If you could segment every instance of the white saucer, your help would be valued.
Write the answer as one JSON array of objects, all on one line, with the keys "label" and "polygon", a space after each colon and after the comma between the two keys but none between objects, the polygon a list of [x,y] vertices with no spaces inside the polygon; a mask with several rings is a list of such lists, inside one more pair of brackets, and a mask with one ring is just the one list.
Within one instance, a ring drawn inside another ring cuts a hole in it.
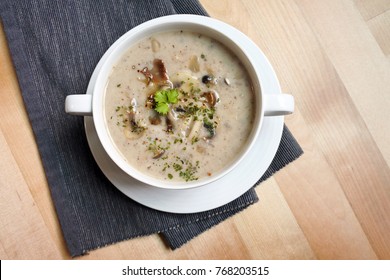
[{"label": "white saucer", "polygon": [[107,178],[121,191],[126,195],[136,201],[148,207],[167,212],[180,213],[194,213],[209,210],[223,205],[233,200],[243,194],[254,185],[267,169],[273,159],[279,144],[284,121],[279,117],[270,119],[264,122],[264,126],[261,132],[262,136],[256,144],[249,156],[242,161],[235,169],[221,179],[207,185],[197,188],[181,190],[163,189],[150,186],[136,180],[124,173],[108,156],[101,145],[96,133],[93,122],[91,117],[85,117],[85,124],[88,141],[93,155],[97,163]]},{"label": "white saucer", "polygon": [[[213,209],[223,205],[239,197],[251,188],[265,172],[271,163],[276,153],[281,139],[284,121],[284,117],[265,117],[258,140],[249,153],[247,157],[242,160],[238,166],[224,177],[207,185],[196,188],[180,190],[164,189],[153,187],[134,179],[122,171],[110,158],[104,150],[97,135],[92,117],[85,117],[84,120],[87,139],[92,153],[99,167],[112,184],[127,196],[141,204],[151,208],[167,212],[178,213],[194,213]],[[261,66],[262,75],[265,82],[262,86],[262,90],[269,94],[281,94],[280,86],[274,71],[268,60],[252,41],[248,39],[248,47],[249,51],[254,53],[257,61]],[[110,51],[107,51],[98,64],[92,76],[87,90],[87,94],[93,94],[93,88],[95,84],[97,74],[102,64],[108,55]]]}]

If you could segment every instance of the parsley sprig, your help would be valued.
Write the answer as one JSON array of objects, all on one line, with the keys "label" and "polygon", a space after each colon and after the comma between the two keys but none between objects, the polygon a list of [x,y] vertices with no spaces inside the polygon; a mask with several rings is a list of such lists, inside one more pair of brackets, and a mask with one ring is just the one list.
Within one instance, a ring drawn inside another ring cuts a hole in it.
[{"label": "parsley sprig", "polygon": [[178,89],[170,89],[166,90],[160,90],[155,93],[154,98],[154,99],[156,103],[155,110],[159,113],[164,115],[168,113],[169,109],[169,104],[175,104],[178,102],[178,98],[179,94],[177,90]]}]

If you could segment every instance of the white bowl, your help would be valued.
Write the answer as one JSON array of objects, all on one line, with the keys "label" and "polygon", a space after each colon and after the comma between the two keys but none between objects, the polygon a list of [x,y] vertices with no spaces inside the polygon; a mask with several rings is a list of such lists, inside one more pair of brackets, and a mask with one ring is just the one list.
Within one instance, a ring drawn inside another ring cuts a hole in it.
[{"label": "white bowl", "polygon": [[[294,101],[292,95],[282,94],[268,94],[261,91],[262,79],[260,65],[256,65],[254,57],[258,52],[247,46],[255,44],[247,36],[230,25],[209,17],[193,15],[172,15],[154,19],[144,23],[132,29],[121,37],[109,48],[104,57],[104,61],[98,73],[92,96],[88,95],[71,95],[67,97],[65,104],[66,112],[77,115],[92,115],[98,136],[104,149],[116,165],[129,175],[142,182],[152,186],[168,189],[187,189],[205,185],[222,177],[235,168],[251,149],[259,134],[264,116],[275,116],[293,113]],[[110,136],[104,117],[104,97],[106,84],[113,67],[128,48],[137,42],[156,33],[166,32],[172,30],[179,30],[196,32],[215,39],[232,51],[242,62],[250,76],[255,93],[255,118],[251,133],[241,152],[231,164],[225,167],[219,172],[209,177],[189,182],[171,182],[153,177],[143,173],[128,163],[116,148]]]}]

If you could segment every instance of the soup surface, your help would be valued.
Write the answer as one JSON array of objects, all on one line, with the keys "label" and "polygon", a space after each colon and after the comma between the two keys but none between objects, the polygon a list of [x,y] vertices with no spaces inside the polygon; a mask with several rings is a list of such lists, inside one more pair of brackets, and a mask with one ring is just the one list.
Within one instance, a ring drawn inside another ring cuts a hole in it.
[{"label": "soup surface", "polygon": [[171,181],[193,181],[215,174],[232,162],[240,152],[251,132],[254,115],[254,96],[248,74],[237,58],[219,42],[204,35],[179,30],[165,33],[160,33],[145,39],[130,47],[113,68],[107,86],[105,96],[105,116],[112,140],[127,162],[140,171],[156,178]]}]

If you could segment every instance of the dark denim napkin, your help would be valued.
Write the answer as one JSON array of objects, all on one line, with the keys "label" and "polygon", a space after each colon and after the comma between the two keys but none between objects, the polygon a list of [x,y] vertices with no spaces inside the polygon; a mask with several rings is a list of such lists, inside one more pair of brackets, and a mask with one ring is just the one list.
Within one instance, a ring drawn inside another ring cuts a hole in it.
[{"label": "dark denim napkin", "polygon": [[[149,19],[170,14],[181,13],[208,15],[196,0],[185,1],[173,0],[138,1],[134,0],[87,0],[81,1],[59,0],[1,0],[0,5],[0,12],[25,103],[39,149],[54,203],[66,242],[71,256],[84,254],[91,250],[124,240],[160,232],[174,250],[189,240],[259,200],[252,189],[234,201],[220,208],[196,214],[175,214],[160,212],[138,204],[118,191],[104,176],[91,155],[86,139],[82,118],[68,115],[64,112],[65,95],[86,92],[89,79],[99,59],[114,41],[133,27]],[[300,155],[303,151],[285,126],[281,143],[275,159],[261,181],[265,179]]]}]

